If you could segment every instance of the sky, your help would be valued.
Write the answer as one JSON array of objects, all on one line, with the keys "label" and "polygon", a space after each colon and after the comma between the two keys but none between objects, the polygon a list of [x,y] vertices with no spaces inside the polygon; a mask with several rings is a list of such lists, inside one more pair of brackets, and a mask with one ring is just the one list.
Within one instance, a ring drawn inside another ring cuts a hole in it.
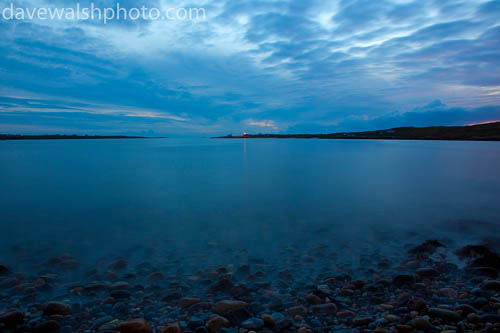
[{"label": "sky", "polygon": [[[106,22],[70,19],[54,20],[0,20],[0,133],[27,134],[56,133],[195,136],[248,133],[321,133],[389,128],[403,126],[463,125],[500,119],[500,0],[212,0],[132,1],[119,2],[125,8],[144,5],[149,8],[205,8],[206,18],[198,20],[125,20]],[[37,8],[50,5],[47,1],[27,0],[13,3],[15,7]],[[51,6],[75,8],[75,1],[50,1]],[[95,1],[96,5],[113,7],[116,1]],[[10,6],[10,1],[0,0],[0,10]]]}]

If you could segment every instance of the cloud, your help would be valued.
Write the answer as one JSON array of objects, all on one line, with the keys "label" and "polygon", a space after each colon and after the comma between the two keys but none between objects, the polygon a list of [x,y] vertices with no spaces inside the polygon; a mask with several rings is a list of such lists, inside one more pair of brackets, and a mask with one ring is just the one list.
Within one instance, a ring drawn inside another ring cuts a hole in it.
[{"label": "cloud", "polygon": [[[222,133],[245,130],[247,126],[277,131],[353,129],[403,124],[449,123],[465,119],[480,121],[500,103],[500,29],[497,18],[500,7],[498,0],[443,1],[433,0],[339,0],[330,2],[294,0],[202,0],[192,1],[176,0],[171,2],[147,1],[146,6],[205,7],[208,20],[199,22],[117,21],[104,25],[98,22],[52,21],[0,21],[0,118],[3,124],[11,124],[12,129],[57,128],[127,132],[153,129],[156,133]],[[441,99],[446,106],[423,112],[416,109],[434,99]],[[72,1],[58,0],[53,6],[74,6]],[[44,1],[28,0],[25,6],[42,6]],[[136,5],[133,1],[120,1],[120,5],[128,8]],[[105,1],[100,5],[111,7],[115,2]],[[387,114],[392,110],[401,110],[397,115]],[[0,0],[0,9],[9,2]]]}]

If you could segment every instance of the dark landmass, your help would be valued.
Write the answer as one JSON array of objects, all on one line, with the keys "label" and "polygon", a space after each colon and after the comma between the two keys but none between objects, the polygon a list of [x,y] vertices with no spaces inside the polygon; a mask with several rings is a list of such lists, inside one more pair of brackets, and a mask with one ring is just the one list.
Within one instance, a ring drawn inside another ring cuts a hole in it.
[{"label": "dark landmass", "polygon": [[153,139],[168,138],[166,137],[152,137],[130,136],[93,136],[83,135],[85,136],[77,135],[58,135],[60,134],[52,135],[18,135],[4,134],[0,134],[0,140],[77,140],[100,139]]},{"label": "dark landmass", "polygon": [[350,132],[326,134],[256,134],[258,135],[249,134],[241,136],[233,136],[215,137],[219,139],[264,138],[272,138],[321,139],[373,139],[396,140],[450,140],[473,141],[500,141],[500,122],[489,123],[467,126],[441,127],[426,127],[422,128],[412,127],[404,127],[373,131],[359,132]]}]

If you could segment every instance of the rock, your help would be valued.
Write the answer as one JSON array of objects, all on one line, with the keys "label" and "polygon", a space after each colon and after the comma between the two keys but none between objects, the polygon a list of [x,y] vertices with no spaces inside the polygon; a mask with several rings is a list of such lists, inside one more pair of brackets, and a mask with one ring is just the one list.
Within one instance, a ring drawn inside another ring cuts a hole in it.
[{"label": "rock", "polygon": [[249,291],[248,287],[244,284],[239,284],[235,286],[234,285],[231,289],[230,287],[230,292],[231,296],[236,297],[241,297],[247,295],[248,295]]},{"label": "rock", "polygon": [[466,267],[465,272],[473,275],[476,276],[488,277],[494,279],[498,278],[499,275],[497,270],[493,268],[489,267]]},{"label": "rock", "polygon": [[286,330],[292,326],[293,326],[293,322],[289,319],[287,318],[283,318],[275,322],[275,329],[277,332],[281,332]]},{"label": "rock", "polygon": [[311,309],[314,313],[321,314],[327,314],[331,315],[336,313],[337,311],[337,306],[333,303],[327,303],[323,304],[317,305],[311,307]]},{"label": "rock", "polygon": [[407,306],[409,310],[415,311],[419,311],[424,309],[426,308],[426,304],[425,303],[421,298],[416,297],[412,297],[407,301],[406,306]]},{"label": "rock", "polygon": [[467,321],[469,321],[471,323],[480,323],[481,321],[481,320],[480,316],[475,313],[469,313],[467,316]]},{"label": "rock", "polygon": [[413,332],[413,327],[409,325],[396,325],[395,328],[397,332],[405,333],[409,333]]},{"label": "rock", "polygon": [[253,314],[249,312],[249,310],[245,307],[241,308],[238,308],[229,312],[225,314],[225,316],[233,325],[237,325],[238,326],[243,322],[253,317]]},{"label": "rock", "polygon": [[131,297],[132,295],[130,291],[126,290],[113,290],[112,292],[111,290],[110,296],[116,299],[127,299]]},{"label": "rock", "polygon": [[209,293],[214,294],[212,293],[223,291],[231,291],[229,290],[233,287],[233,283],[231,280],[227,279],[223,278],[225,279],[221,279],[211,286],[210,285],[209,292]]},{"label": "rock", "polygon": [[109,289],[112,290],[121,290],[130,289],[131,287],[131,285],[127,282],[123,281],[119,281],[119,282],[114,283],[109,286]]},{"label": "rock", "polygon": [[180,308],[184,308],[189,307],[202,301],[198,298],[194,297],[190,298],[183,298],[179,300],[178,305]]},{"label": "rock", "polygon": [[72,312],[72,307],[64,303],[58,302],[50,302],[45,305],[43,310],[44,314],[48,316],[55,315],[64,315]]},{"label": "rock", "polygon": [[112,262],[108,265],[109,268],[116,271],[125,269],[127,266],[127,262],[125,259],[121,258],[118,259]]},{"label": "rock", "polygon": [[457,312],[450,310],[439,308],[431,308],[428,310],[428,314],[432,317],[440,318],[451,322],[457,322],[461,320],[460,316]]},{"label": "rock", "polygon": [[214,305],[213,310],[214,312],[222,315],[226,313],[240,308],[247,307],[248,305],[246,302],[233,300],[226,300],[218,302]]},{"label": "rock", "polygon": [[168,326],[168,327],[162,330],[162,333],[182,333],[182,328],[179,323],[174,324]]},{"label": "rock", "polygon": [[306,314],[307,314],[307,308],[306,308],[303,306],[294,306],[296,307],[292,307],[288,309],[287,308],[287,312],[290,316],[294,316],[298,315],[303,316]]},{"label": "rock", "polygon": [[492,251],[487,247],[483,245],[469,245],[455,252],[462,259],[468,259],[468,263],[469,267],[487,267],[496,269],[497,271],[500,270],[500,256]]},{"label": "rock", "polygon": [[416,274],[421,277],[438,277],[440,276],[440,272],[432,268],[419,268],[421,269],[417,269]]},{"label": "rock", "polygon": [[18,311],[13,311],[0,315],[0,323],[1,323],[10,328],[14,328],[18,325],[19,325],[23,324],[25,316],[26,315],[22,312]]},{"label": "rock", "polygon": [[401,274],[394,276],[391,283],[397,287],[401,287],[405,285],[410,285],[410,286],[415,283],[415,279],[413,275],[405,274]]},{"label": "rock", "polygon": [[213,315],[206,323],[206,327],[211,331],[209,332],[216,333],[220,329],[226,327],[231,327],[231,324],[229,320],[223,317],[218,315]]},{"label": "rock", "polygon": [[262,319],[258,318],[251,318],[243,322],[241,326],[246,329],[251,330],[257,330],[261,329],[264,325],[264,321]]},{"label": "rock", "polygon": [[492,291],[496,291],[496,292],[500,291],[500,281],[494,280],[488,280],[484,282],[483,282],[481,286],[482,291],[483,290]]},{"label": "rock", "polygon": [[10,274],[10,270],[7,266],[3,265],[0,265],[0,276],[5,276],[9,274]]},{"label": "rock", "polygon": [[275,320],[272,315],[267,314],[263,314],[262,316],[261,314],[261,318],[264,322],[264,325],[267,327],[271,328],[274,327],[275,323]]},{"label": "rock", "polygon": [[500,314],[483,314],[485,315],[480,315],[479,318],[480,318],[482,323],[489,323],[493,324],[500,323]]},{"label": "rock", "polygon": [[61,268],[68,270],[70,270],[78,268],[80,266],[80,262],[77,260],[73,258],[69,258],[61,261],[60,264]]},{"label": "rock", "polygon": [[340,311],[342,312],[337,312],[336,317],[341,319],[344,318],[350,318],[355,316],[355,313],[351,311]]},{"label": "rock", "polygon": [[451,298],[455,299],[458,298],[458,293],[455,289],[451,288],[442,288],[437,291],[437,294],[443,297]]},{"label": "rock", "polygon": [[130,320],[119,323],[116,327],[116,330],[122,333],[152,333],[152,328],[150,324],[146,321],[143,319],[132,319],[134,320]]},{"label": "rock", "polygon": [[415,318],[410,322],[412,327],[413,327],[417,330],[426,331],[431,329],[432,327],[431,323],[426,319],[422,317],[419,317]]},{"label": "rock", "polygon": [[409,250],[408,253],[414,255],[418,256],[429,255],[433,254],[439,247],[445,247],[443,244],[436,240],[426,240],[426,241],[419,245]]},{"label": "rock", "polygon": [[399,322],[400,320],[401,319],[397,316],[392,314],[388,314],[385,317],[384,316],[385,320],[391,323]]},{"label": "rock", "polygon": [[314,305],[318,305],[322,303],[322,302],[321,298],[316,295],[312,294],[308,294],[305,298],[305,299],[309,304]]},{"label": "rock", "polygon": [[161,272],[157,271],[152,273],[146,278],[150,281],[153,282],[159,281],[163,279],[164,279],[164,274]]},{"label": "rock", "polygon": [[370,323],[374,321],[374,319],[370,317],[354,317],[351,322],[354,327],[366,326],[370,324]]},{"label": "rock", "polygon": [[188,327],[192,329],[196,329],[198,327],[203,326],[203,320],[201,318],[194,316],[193,316],[189,318]]},{"label": "rock", "polygon": [[46,321],[36,325],[34,328],[34,332],[37,333],[55,333],[60,331],[61,326],[58,322],[54,320],[49,320],[51,321]]},{"label": "rock", "polygon": [[470,305],[466,304],[460,304],[462,305],[458,305],[455,309],[457,311],[461,311],[464,316],[466,316],[471,313],[475,313],[476,311],[476,309]]}]

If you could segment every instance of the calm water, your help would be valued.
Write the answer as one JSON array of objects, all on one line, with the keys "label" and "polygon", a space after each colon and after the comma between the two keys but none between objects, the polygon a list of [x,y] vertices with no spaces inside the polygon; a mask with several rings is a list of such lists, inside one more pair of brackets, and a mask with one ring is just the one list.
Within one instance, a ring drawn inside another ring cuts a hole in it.
[{"label": "calm water", "polygon": [[325,245],[350,259],[367,249],[379,248],[383,251],[394,251],[426,238],[447,238],[456,244],[480,241],[498,234],[500,223],[500,143],[475,142],[270,140],[166,139],[162,140],[46,141],[0,142],[0,234],[1,260],[20,266],[26,258],[14,255],[22,249],[23,253],[51,254],[71,253],[84,262],[107,256],[142,251],[143,255],[178,253],[190,254],[211,249],[207,260],[222,262],[231,254],[243,252],[258,257],[279,258],[291,247],[302,250],[305,255],[316,247]]}]

